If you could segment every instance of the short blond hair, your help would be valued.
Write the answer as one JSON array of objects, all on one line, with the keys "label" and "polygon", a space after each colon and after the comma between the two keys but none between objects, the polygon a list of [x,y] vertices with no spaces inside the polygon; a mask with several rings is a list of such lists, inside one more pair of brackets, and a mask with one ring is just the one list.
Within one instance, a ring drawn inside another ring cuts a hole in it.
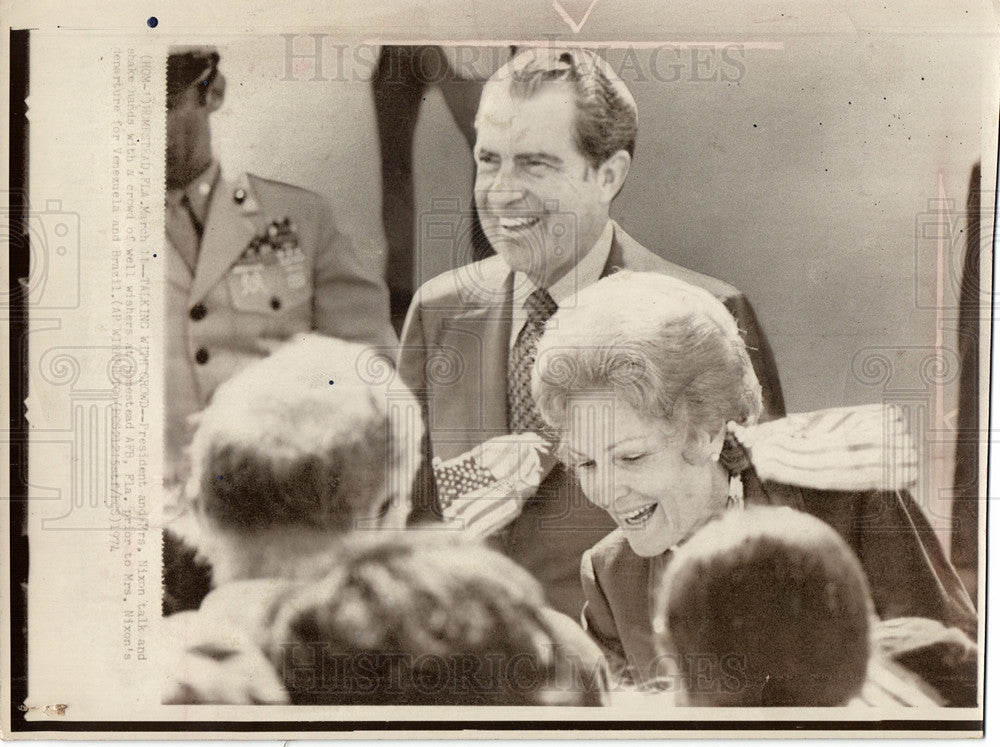
[{"label": "short blond hair", "polygon": [[200,523],[210,531],[236,537],[285,530],[313,530],[319,534],[341,533],[357,527],[359,521],[371,518],[370,529],[379,525],[379,508],[393,515],[393,525],[402,526],[409,509],[410,488],[420,462],[422,429],[417,401],[404,386],[390,385],[391,362],[371,362],[372,350],[362,345],[310,334],[285,345],[267,358],[248,367],[220,386],[201,415],[191,446],[192,470],[186,496]]}]

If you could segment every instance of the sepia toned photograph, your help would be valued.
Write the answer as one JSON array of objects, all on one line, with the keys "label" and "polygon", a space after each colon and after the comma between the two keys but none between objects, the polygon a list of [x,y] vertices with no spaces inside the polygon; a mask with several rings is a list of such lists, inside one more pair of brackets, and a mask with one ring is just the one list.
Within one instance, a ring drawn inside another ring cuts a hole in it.
[{"label": "sepia toned photograph", "polygon": [[370,8],[267,7],[152,8],[107,1],[96,15],[44,2],[14,3],[9,24],[8,345],[11,468],[7,488],[3,737],[11,739],[363,738],[982,737],[987,706],[986,625],[991,352],[1000,62],[997,9],[991,6],[778,3],[664,6],[635,0],[519,0],[501,7],[402,0]]}]

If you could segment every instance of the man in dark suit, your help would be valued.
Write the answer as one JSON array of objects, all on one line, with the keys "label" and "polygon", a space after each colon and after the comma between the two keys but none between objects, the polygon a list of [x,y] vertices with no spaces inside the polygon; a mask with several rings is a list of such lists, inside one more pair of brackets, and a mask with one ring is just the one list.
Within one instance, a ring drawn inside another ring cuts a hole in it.
[{"label": "man in dark suit", "polygon": [[[610,219],[610,205],[624,184],[630,165],[637,131],[636,104],[624,83],[598,56],[585,50],[544,48],[523,50],[486,83],[476,121],[476,203],[481,224],[497,255],[433,278],[418,291],[403,330],[399,366],[402,379],[424,399],[432,459],[459,462],[459,482],[475,472],[476,449],[485,442],[513,450],[508,463],[523,463],[524,442],[502,440],[509,434],[535,434],[539,452],[552,453],[551,439],[530,397],[530,372],[539,336],[558,304],[600,278],[621,268],[670,274],[711,291],[733,313],[745,335],[764,393],[765,410],[772,417],[785,412],[772,352],[746,298],[729,284],[670,263],[639,244]],[[537,489],[520,494],[516,510],[503,513],[508,523],[493,534],[491,542],[534,574],[542,583],[553,607],[576,618],[584,601],[579,573],[581,554],[615,527],[607,514],[587,501],[574,477],[556,460],[542,460],[545,467],[534,471]],[[442,506],[425,490],[424,505],[415,507],[414,521],[441,515]]]}]

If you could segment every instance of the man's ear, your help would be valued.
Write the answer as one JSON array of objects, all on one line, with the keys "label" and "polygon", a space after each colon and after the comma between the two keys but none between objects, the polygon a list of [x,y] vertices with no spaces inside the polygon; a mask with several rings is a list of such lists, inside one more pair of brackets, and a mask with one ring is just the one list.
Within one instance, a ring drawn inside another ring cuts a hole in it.
[{"label": "man's ear", "polygon": [[206,95],[205,103],[209,113],[212,113],[221,107],[224,101],[226,82],[224,75],[221,72],[216,74],[209,85]]},{"label": "man's ear", "polygon": [[602,164],[597,168],[597,176],[602,192],[603,201],[608,205],[615,198],[622,187],[627,176],[631,162],[631,157],[626,150],[620,150],[613,154]]}]

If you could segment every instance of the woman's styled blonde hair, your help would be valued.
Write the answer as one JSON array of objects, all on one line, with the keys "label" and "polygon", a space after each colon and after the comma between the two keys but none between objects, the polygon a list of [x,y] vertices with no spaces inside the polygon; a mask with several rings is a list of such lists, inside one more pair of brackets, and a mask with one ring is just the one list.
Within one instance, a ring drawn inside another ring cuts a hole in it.
[{"label": "woman's styled blonde hair", "polygon": [[532,383],[532,392],[542,416],[559,430],[566,426],[568,398],[592,392],[615,395],[647,417],[662,420],[690,436],[698,429],[716,433],[730,420],[743,424],[755,423],[762,410],[761,389],[736,322],[724,305],[707,291],[667,275],[620,271],[586,288],[564,301],[548,323],[538,348]]}]

